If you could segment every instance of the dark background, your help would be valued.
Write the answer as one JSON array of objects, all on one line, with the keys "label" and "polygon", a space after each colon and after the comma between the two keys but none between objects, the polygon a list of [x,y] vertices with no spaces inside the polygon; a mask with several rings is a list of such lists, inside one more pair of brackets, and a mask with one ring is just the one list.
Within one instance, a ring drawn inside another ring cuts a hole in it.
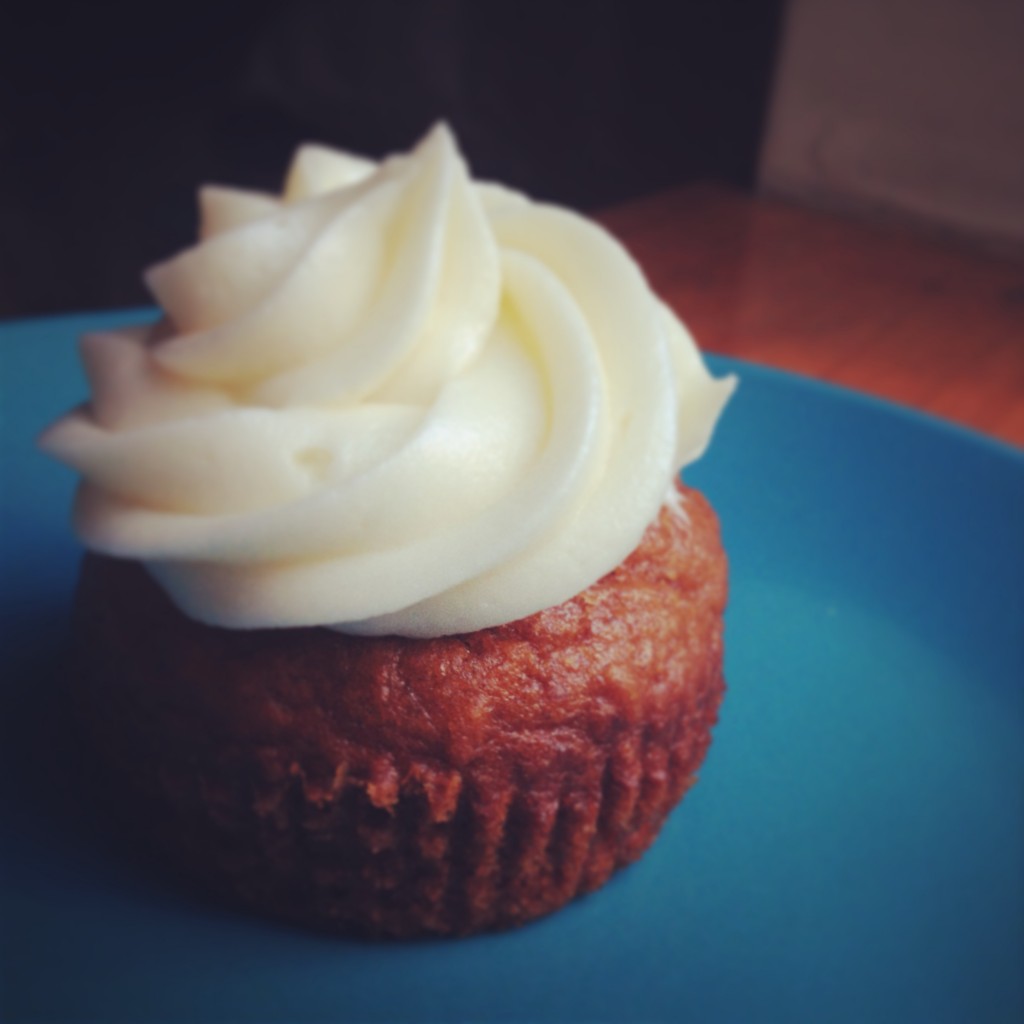
[{"label": "dark background", "polygon": [[780,25],[782,0],[631,0],[521,0],[362,0],[358,2],[210,2],[203,5],[32,2],[4,16],[0,31],[0,318],[147,303],[140,279],[141,268],[190,243],[195,229],[195,187],[206,180],[276,190],[295,144],[313,139],[374,156],[409,148],[438,117],[451,122],[476,176],[504,181],[535,196],[590,210],[687,181],[712,178],[746,188],[752,186]]}]

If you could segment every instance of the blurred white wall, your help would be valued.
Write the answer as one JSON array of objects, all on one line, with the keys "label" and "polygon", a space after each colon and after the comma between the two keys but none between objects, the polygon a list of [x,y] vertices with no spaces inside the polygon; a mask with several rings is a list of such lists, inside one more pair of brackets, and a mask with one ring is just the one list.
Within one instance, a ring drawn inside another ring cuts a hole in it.
[{"label": "blurred white wall", "polygon": [[842,209],[898,213],[1017,248],[1024,243],[1024,0],[789,0],[759,171],[760,191]]}]

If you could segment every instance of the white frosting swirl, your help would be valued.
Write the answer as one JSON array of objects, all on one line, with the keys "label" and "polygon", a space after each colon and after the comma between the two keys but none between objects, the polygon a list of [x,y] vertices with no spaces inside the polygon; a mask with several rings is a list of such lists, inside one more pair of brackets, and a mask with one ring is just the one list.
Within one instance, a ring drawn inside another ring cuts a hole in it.
[{"label": "white frosting swirl", "polygon": [[299,149],[280,197],[220,188],[203,188],[201,238],[197,245],[148,271],[145,280],[166,314],[158,325],[85,336],[81,348],[93,399],[52,426],[41,439],[44,449],[83,473],[74,522],[81,539],[94,550],[142,560],[183,611],[206,624],[239,628],[327,625],[357,633],[432,636],[470,631],[519,618],[572,597],[612,569],[636,547],[678,470],[701,454],[735,381],[711,379],[687,330],[651,292],[635,263],[607,232],[574,214],[495,186],[472,183],[450,131],[441,124],[411,154],[377,164],[318,146]]}]

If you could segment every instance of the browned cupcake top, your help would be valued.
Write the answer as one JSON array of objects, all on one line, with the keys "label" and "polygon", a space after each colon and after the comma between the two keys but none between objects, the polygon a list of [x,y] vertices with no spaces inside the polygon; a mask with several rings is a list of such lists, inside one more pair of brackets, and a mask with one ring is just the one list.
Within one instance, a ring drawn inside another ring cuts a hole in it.
[{"label": "browned cupcake top", "polygon": [[[139,664],[138,686],[151,689],[153,700],[205,716],[222,743],[240,737],[275,744],[292,735],[314,744],[358,744],[362,733],[371,729],[376,742],[459,766],[498,753],[492,745],[530,745],[532,732],[544,731],[548,747],[554,720],[567,748],[577,727],[599,733],[645,717],[657,722],[658,711],[685,680],[692,662],[707,656],[698,645],[715,633],[726,598],[726,568],[713,511],[699,492],[684,488],[683,519],[666,507],[628,561],[577,597],[516,622],[463,635],[429,639],[348,637],[326,629],[235,631],[202,626],[179,613],[136,563],[87,556],[78,604],[79,643],[92,646],[95,630],[114,636],[122,677]],[[136,626],[126,635],[105,619],[118,613],[129,606]],[[90,600],[91,590],[105,591],[103,603]]]}]

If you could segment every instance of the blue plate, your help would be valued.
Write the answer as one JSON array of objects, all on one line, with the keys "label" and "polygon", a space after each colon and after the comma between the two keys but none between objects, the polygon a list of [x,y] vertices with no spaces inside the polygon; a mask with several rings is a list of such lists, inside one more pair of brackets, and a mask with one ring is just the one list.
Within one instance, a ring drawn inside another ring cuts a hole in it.
[{"label": "blue plate", "polygon": [[406,1020],[982,1021],[1024,1019],[1024,456],[1012,449],[889,405],[765,369],[713,358],[715,371],[736,369],[743,379],[710,454],[691,475],[719,509],[734,572],[728,627],[729,692],[702,780],[672,817],[650,853],[600,892],[517,932],[459,941],[375,944],[331,939],[248,918],[196,900],[131,855],[86,810],[53,727],[55,659],[63,634],[79,553],[66,525],[73,477],[33,452],[36,431],[86,393],[73,346],[80,332],[133,317],[107,314],[18,323],[0,329],[2,714],[5,729],[1,1015],[18,1020]]}]

